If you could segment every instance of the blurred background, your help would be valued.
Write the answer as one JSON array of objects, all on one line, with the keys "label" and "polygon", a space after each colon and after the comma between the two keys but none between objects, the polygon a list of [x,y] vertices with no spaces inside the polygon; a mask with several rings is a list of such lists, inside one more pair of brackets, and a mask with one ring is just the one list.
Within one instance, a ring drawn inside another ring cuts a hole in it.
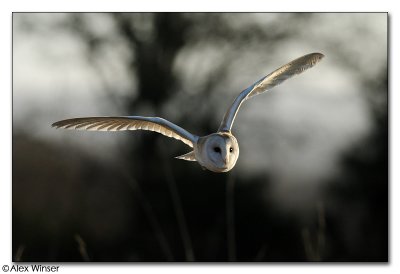
[{"label": "blurred background", "polygon": [[[14,261],[87,261],[126,262],[200,261],[213,262],[240,261],[244,262],[363,261],[388,262],[388,101],[387,13],[67,13],[13,13],[13,148],[12,237]],[[183,143],[152,132],[91,132],[56,130],[49,125],[61,119],[83,116],[141,115],[163,117],[200,136],[215,132],[225,111],[240,91],[275,69],[298,57],[311,52],[322,52],[326,57],[315,68],[243,104],[232,130],[240,145],[240,157],[234,169],[225,175],[202,170],[198,164],[172,158],[190,151]]]}]

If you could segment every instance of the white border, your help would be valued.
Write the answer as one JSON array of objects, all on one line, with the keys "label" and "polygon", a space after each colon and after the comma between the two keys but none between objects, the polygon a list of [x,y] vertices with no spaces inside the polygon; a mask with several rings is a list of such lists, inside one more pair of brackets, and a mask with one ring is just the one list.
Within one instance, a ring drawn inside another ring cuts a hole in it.
[{"label": "white border", "polygon": [[390,264],[281,264],[198,264],[194,265],[170,264],[93,264],[89,265],[69,264],[63,264],[58,272],[94,271],[101,273],[108,273],[113,270],[124,273],[133,272],[147,273],[155,271],[174,273],[186,273],[189,269],[193,273],[200,273],[225,270],[234,273],[241,273],[245,270],[257,273],[264,273],[272,271],[276,273],[285,273],[292,270],[298,273],[335,273],[345,271],[362,271],[362,273],[400,273],[398,252],[399,242],[398,231],[400,231],[398,210],[399,206],[399,171],[395,169],[398,164],[399,150],[398,142],[394,140],[400,140],[399,131],[399,106],[398,64],[399,57],[395,49],[399,49],[398,34],[398,19],[399,13],[395,7],[396,1],[391,0],[365,1],[336,0],[330,2],[318,0],[308,1],[290,1],[286,0],[274,1],[247,0],[242,2],[223,0],[218,1],[214,0],[193,1],[187,0],[172,0],[164,1],[160,0],[134,1],[119,0],[105,1],[85,1],[63,0],[59,1],[43,0],[35,1],[23,0],[9,1],[5,0],[0,2],[1,58],[0,72],[1,86],[0,98],[1,124],[4,130],[1,135],[0,150],[1,171],[0,198],[1,206],[0,217],[2,221],[0,228],[0,265],[11,264],[11,91],[11,56],[12,12],[53,11],[67,12],[80,11],[212,11],[217,12],[240,11],[264,12],[285,11],[289,12],[302,11],[329,12],[378,12],[389,12],[390,60],[390,113],[391,145],[390,160],[391,164],[390,175],[390,257]]}]

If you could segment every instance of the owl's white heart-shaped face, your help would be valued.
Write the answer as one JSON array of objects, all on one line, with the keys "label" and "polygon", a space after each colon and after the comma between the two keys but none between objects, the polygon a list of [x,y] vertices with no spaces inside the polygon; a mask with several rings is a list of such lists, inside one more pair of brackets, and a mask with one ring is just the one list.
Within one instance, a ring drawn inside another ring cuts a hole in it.
[{"label": "owl's white heart-shaped face", "polygon": [[232,134],[223,132],[219,132],[200,138],[197,148],[198,149],[197,153],[198,157],[197,161],[204,167],[214,172],[226,172],[230,170],[234,167],[239,156],[239,147],[238,143],[236,139]]}]

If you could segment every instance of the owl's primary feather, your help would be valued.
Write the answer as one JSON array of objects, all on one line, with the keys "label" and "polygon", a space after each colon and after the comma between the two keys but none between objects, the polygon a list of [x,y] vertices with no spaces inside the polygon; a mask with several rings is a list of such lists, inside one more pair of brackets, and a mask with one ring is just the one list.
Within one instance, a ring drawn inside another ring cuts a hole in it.
[{"label": "owl's primary feather", "polygon": [[118,117],[91,117],[75,118],[59,121],[52,124],[52,126],[58,128],[82,130],[97,131],[113,131],[136,130],[145,130],[157,132],[168,137],[174,138],[181,141],[187,145],[193,148],[193,144],[197,142],[198,136],[192,134],[184,129],[169,121],[162,118],[156,117],[130,116],[120,116]]},{"label": "owl's primary feather", "polygon": [[236,98],[230,107],[225,114],[218,130],[219,131],[231,131],[234,120],[241,105],[244,101],[254,96],[269,90],[295,75],[299,74],[308,69],[312,67],[320,61],[324,56],[323,54],[319,53],[311,53],[294,60],[291,62],[281,67],[264,77],[247,88],[240,93]]},{"label": "owl's primary feather", "polygon": [[237,140],[231,133],[231,128],[237,113],[242,103],[251,97],[271,89],[272,88],[293,76],[299,74],[312,67],[322,59],[324,55],[320,53],[311,53],[293,61],[272,72],[241,92],[236,98],[225,114],[223,119],[217,132],[206,136],[200,137],[191,133],[171,122],[162,118],[156,117],[130,116],[108,117],[88,117],[68,119],[56,122],[52,126],[58,128],[99,131],[147,130],[157,132],[166,136],[174,138],[181,141],[192,148],[194,150],[176,158],[189,161],[196,161],[204,168],[216,172],[226,172],[230,170],[234,167],[239,156],[239,146]]}]

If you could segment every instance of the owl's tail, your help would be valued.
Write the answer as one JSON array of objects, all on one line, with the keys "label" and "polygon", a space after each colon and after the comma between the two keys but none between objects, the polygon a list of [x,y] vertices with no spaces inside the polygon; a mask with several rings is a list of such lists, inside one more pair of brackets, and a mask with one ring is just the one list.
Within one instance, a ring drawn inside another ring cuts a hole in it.
[{"label": "owl's tail", "polygon": [[192,151],[190,152],[176,157],[174,158],[188,161],[196,161],[195,155],[194,151]]}]

